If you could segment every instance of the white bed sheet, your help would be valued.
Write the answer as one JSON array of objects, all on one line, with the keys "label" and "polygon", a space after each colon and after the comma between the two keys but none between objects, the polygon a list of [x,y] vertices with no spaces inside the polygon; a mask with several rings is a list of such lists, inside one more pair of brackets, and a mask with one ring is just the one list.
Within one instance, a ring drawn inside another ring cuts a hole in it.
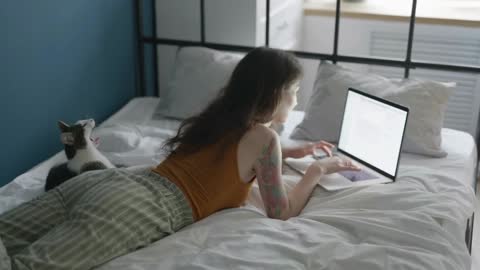
[{"label": "white bed sheet", "polygon": [[[443,129],[443,145],[449,154],[445,159],[435,159],[406,154],[402,155],[398,181],[394,184],[373,186],[330,192],[317,187],[303,212],[299,216],[286,221],[268,219],[264,216],[257,185],[253,187],[247,204],[243,207],[219,212],[139,251],[122,256],[104,265],[99,269],[322,269],[470,269],[470,259],[464,240],[466,219],[472,215],[475,196],[471,187],[477,155],[473,138],[466,133]],[[180,122],[171,120],[152,120],[151,116],[158,102],[158,98],[136,98],[98,127],[96,134],[100,135],[100,148],[113,162],[127,165],[156,164],[164,158],[159,151],[163,139],[171,135]],[[60,152],[0,189],[0,213],[7,210],[42,193],[45,178],[51,166],[65,160],[64,153]],[[297,143],[288,139],[288,133],[303,116],[301,112],[294,112],[291,117],[282,136],[282,144]],[[284,177],[289,189],[300,177],[290,173]]]}]

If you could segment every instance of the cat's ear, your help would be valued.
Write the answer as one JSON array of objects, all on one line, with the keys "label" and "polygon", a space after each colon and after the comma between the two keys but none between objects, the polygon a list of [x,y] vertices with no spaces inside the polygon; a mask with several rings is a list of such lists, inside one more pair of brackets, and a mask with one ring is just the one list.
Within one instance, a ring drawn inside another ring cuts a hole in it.
[{"label": "cat's ear", "polygon": [[61,131],[61,132],[65,132],[69,131],[69,127],[70,128],[68,124],[64,123],[64,122],[59,120],[58,122],[58,126]]}]

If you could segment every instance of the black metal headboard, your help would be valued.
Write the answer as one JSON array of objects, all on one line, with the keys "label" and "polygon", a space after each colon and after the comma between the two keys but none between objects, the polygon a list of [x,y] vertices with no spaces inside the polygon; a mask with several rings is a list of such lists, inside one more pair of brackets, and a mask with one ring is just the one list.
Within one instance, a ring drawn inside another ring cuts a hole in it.
[{"label": "black metal headboard", "polygon": [[[333,50],[332,54],[326,54],[302,51],[289,51],[302,58],[321,60],[329,60],[334,63],[338,62],[342,62],[388,66],[404,68],[404,77],[408,78],[410,73],[410,69],[423,68],[438,70],[475,73],[480,73],[480,66],[456,65],[430,62],[412,61],[412,48],[416,14],[417,0],[413,0],[409,22],[409,29],[406,55],[405,60],[397,60],[388,58],[366,57],[347,56],[338,54],[338,44],[341,0],[336,0],[334,39]],[[134,14],[136,22],[137,50],[137,72],[138,76],[137,95],[143,97],[146,93],[146,81],[144,45],[149,44],[154,45],[154,74],[157,74],[158,63],[157,54],[157,45],[190,46],[201,46],[221,50],[241,52],[248,52],[256,47],[251,46],[243,46],[206,42],[205,37],[205,0],[200,0],[200,41],[191,41],[172,39],[158,38],[156,35],[156,0],[151,0],[153,36],[148,37],[144,35],[143,26],[144,15],[143,12],[143,0],[134,0]],[[265,46],[269,47],[270,15],[270,0],[266,0],[266,9]],[[472,238],[473,234],[473,221],[474,217],[473,214],[468,223],[465,237],[468,247],[471,253]],[[154,82],[155,93],[158,93],[159,88],[157,78]],[[477,127],[476,138],[477,146],[479,141],[479,133]]]},{"label": "black metal headboard", "polygon": [[[332,54],[328,54],[300,51],[289,51],[301,58],[324,60],[329,60],[335,63],[342,62],[400,67],[404,67],[404,77],[408,79],[411,68],[424,68],[438,70],[480,73],[480,66],[458,65],[416,61],[412,61],[412,51],[413,37],[415,26],[415,18],[416,14],[417,0],[413,0],[409,25],[409,29],[406,56],[405,60],[398,60],[387,58],[380,58],[348,56],[338,54],[338,45],[340,14],[341,0],[336,0],[335,22],[333,50]],[[138,45],[138,64],[139,76],[138,95],[145,95],[146,92],[145,87],[144,44],[184,46],[201,46],[221,50],[243,52],[247,52],[253,49],[253,46],[241,46],[226,44],[212,43],[205,41],[205,5],[204,0],[200,0],[200,41],[190,41],[160,38],[153,36],[148,37],[144,35],[143,26],[143,7],[142,0],[135,0],[135,10]],[[269,47],[270,15],[270,0],[266,0],[266,9],[265,46]],[[156,17],[154,12],[152,18],[153,22],[153,32],[156,36]],[[157,57],[154,57],[154,69],[158,66]],[[155,11],[155,0],[151,0],[152,6],[152,10]],[[156,91],[158,94],[158,83],[155,83]],[[153,54],[156,54],[156,47]]]}]

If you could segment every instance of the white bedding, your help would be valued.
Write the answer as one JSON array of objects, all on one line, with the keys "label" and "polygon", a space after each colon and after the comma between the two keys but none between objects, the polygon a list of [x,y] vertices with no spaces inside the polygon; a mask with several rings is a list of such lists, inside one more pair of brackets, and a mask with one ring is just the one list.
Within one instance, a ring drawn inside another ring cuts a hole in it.
[{"label": "white bedding", "polygon": [[[444,147],[450,153],[446,158],[436,159],[406,154],[402,155],[397,183],[356,188],[330,193],[318,187],[300,216],[283,221],[269,219],[264,216],[257,186],[253,187],[247,205],[241,208],[221,211],[141,250],[118,258],[100,267],[102,269],[315,269],[470,269],[470,260],[464,239],[466,221],[473,211],[474,194],[472,184],[477,155],[473,138],[466,133],[443,129]],[[99,147],[114,163],[127,165],[156,164],[164,158],[159,151],[163,139],[171,135],[178,126],[178,121],[166,120],[152,120],[151,116],[158,102],[158,98],[136,98],[97,128],[95,134],[101,138]],[[0,189],[0,213],[32,198],[42,192],[45,178],[51,166],[66,159],[62,152],[16,178],[13,182]],[[303,113],[295,112],[290,119],[282,137],[282,144],[296,143],[288,139],[288,133],[301,118]],[[299,177],[287,171],[285,181],[290,188]]]}]

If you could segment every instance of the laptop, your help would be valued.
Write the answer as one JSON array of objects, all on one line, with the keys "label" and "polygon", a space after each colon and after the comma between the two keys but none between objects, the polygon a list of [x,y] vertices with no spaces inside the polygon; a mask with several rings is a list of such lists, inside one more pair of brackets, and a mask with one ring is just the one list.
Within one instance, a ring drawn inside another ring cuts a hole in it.
[{"label": "laptop", "polygon": [[[323,176],[318,184],[327,190],[337,190],[351,187],[394,182],[397,176],[399,160],[409,112],[408,108],[368,94],[349,87],[347,94],[338,143],[333,155],[344,156],[352,160],[354,164],[362,169],[358,171],[344,171]],[[315,156],[306,164],[300,165],[300,161],[295,161],[291,159],[286,159],[286,164],[297,172],[304,173],[307,167],[316,159],[326,157]]]}]

